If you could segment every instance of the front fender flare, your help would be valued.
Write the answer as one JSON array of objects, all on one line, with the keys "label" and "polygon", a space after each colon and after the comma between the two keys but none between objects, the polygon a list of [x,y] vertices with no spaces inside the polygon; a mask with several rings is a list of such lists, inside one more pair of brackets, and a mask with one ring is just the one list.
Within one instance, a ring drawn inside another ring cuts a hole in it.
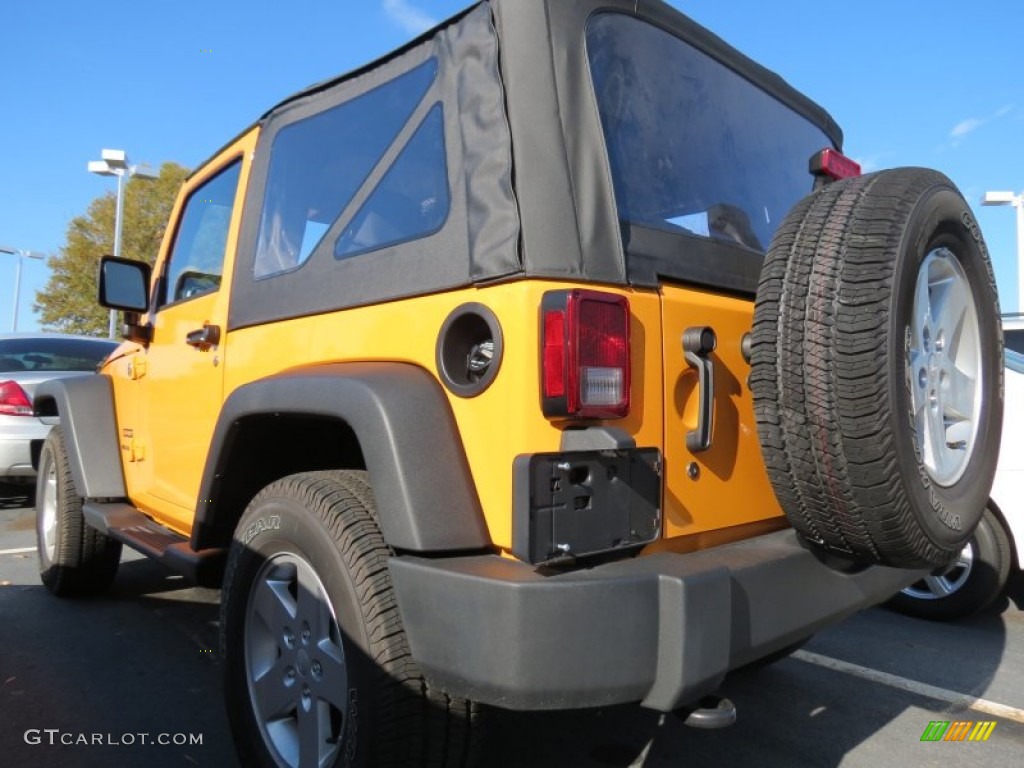
[{"label": "front fender flare", "polygon": [[44,417],[59,416],[68,452],[72,477],[77,494],[84,498],[123,498],[127,495],[118,439],[113,390],[109,377],[101,374],[82,375],[44,381],[36,388],[33,407],[36,415]]}]

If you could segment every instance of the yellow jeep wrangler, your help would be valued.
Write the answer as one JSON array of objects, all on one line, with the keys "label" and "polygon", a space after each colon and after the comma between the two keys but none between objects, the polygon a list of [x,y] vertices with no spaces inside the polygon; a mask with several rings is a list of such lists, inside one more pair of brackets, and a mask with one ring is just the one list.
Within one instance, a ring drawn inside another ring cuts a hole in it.
[{"label": "yellow jeep wrangler", "polygon": [[482,706],[551,710],[635,701],[664,712],[685,709],[696,724],[727,724],[735,709],[713,695],[729,671],[792,647],[820,628],[881,600],[957,555],[978,523],[993,477],[1002,413],[1000,317],[990,262],[970,208],[944,175],[920,168],[865,174],[841,153],[842,133],[824,109],[659,0],[490,0],[478,3],[383,59],[297,94],[270,110],[195,172],[181,191],[155,267],[108,257],[101,263],[100,302],[125,312],[124,343],[94,375],[40,385],[35,412],[61,419],[38,455],[38,533],[42,580],[57,595],[84,595],[109,586],[124,543],[207,585],[221,586],[226,705],[244,766],[463,765],[472,760]]}]

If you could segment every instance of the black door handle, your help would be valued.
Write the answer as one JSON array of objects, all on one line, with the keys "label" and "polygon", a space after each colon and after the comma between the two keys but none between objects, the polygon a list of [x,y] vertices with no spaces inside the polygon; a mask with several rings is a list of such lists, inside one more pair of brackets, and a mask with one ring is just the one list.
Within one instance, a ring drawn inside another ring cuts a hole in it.
[{"label": "black door handle", "polygon": [[717,338],[713,328],[705,326],[687,328],[684,332],[682,342],[685,360],[690,367],[698,371],[698,422],[696,430],[688,431],[686,437],[687,448],[693,453],[705,451],[711,447],[713,424],[714,388],[714,372],[713,363],[709,356],[717,345]]},{"label": "black door handle", "polygon": [[218,344],[220,340],[220,328],[216,325],[204,324],[203,328],[189,332],[186,337],[187,344],[200,350],[205,351]]}]

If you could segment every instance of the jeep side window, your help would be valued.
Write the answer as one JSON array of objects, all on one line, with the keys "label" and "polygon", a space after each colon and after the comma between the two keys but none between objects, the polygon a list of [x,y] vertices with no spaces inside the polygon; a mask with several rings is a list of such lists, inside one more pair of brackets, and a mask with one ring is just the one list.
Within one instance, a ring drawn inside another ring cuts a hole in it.
[{"label": "jeep side window", "polygon": [[[379,174],[379,167],[426,95],[437,74],[437,60],[432,58],[387,82],[331,108],[284,126],[273,138],[253,275],[258,279],[291,270],[304,263],[331,227],[346,210],[371,177]],[[431,124],[433,112],[424,121],[396,162],[401,162],[408,149]],[[434,193],[429,193],[418,202],[425,205],[427,223],[433,226],[437,206],[424,201]],[[407,235],[408,227],[399,229]],[[386,186],[386,179],[378,188]]]},{"label": "jeep side window", "polygon": [[439,102],[433,106],[412,137],[336,242],[334,252],[336,258],[346,258],[429,235],[439,230],[447,218],[450,204],[442,106]]},{"label": "jeep side window", "polygon": [[231,215],[239,179],[241,164],[239,159],[194,191],[186,202],[166,269],[160,305],[171,303],[218,291],[221,279]]}]

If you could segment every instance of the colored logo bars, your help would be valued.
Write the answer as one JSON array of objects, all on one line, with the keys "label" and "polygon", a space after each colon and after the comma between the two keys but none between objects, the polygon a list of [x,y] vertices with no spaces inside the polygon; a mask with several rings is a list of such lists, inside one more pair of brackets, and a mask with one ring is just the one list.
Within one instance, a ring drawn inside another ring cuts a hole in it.
[{"label": "colored logo bars", "polygon": [[920,741],[924,742],[947,741],[951,742],[974,741],[980,742],[988,740],[996,725],[996,721],[981,721],[977,722],[969,721],[931,721],[922,734]]}]

